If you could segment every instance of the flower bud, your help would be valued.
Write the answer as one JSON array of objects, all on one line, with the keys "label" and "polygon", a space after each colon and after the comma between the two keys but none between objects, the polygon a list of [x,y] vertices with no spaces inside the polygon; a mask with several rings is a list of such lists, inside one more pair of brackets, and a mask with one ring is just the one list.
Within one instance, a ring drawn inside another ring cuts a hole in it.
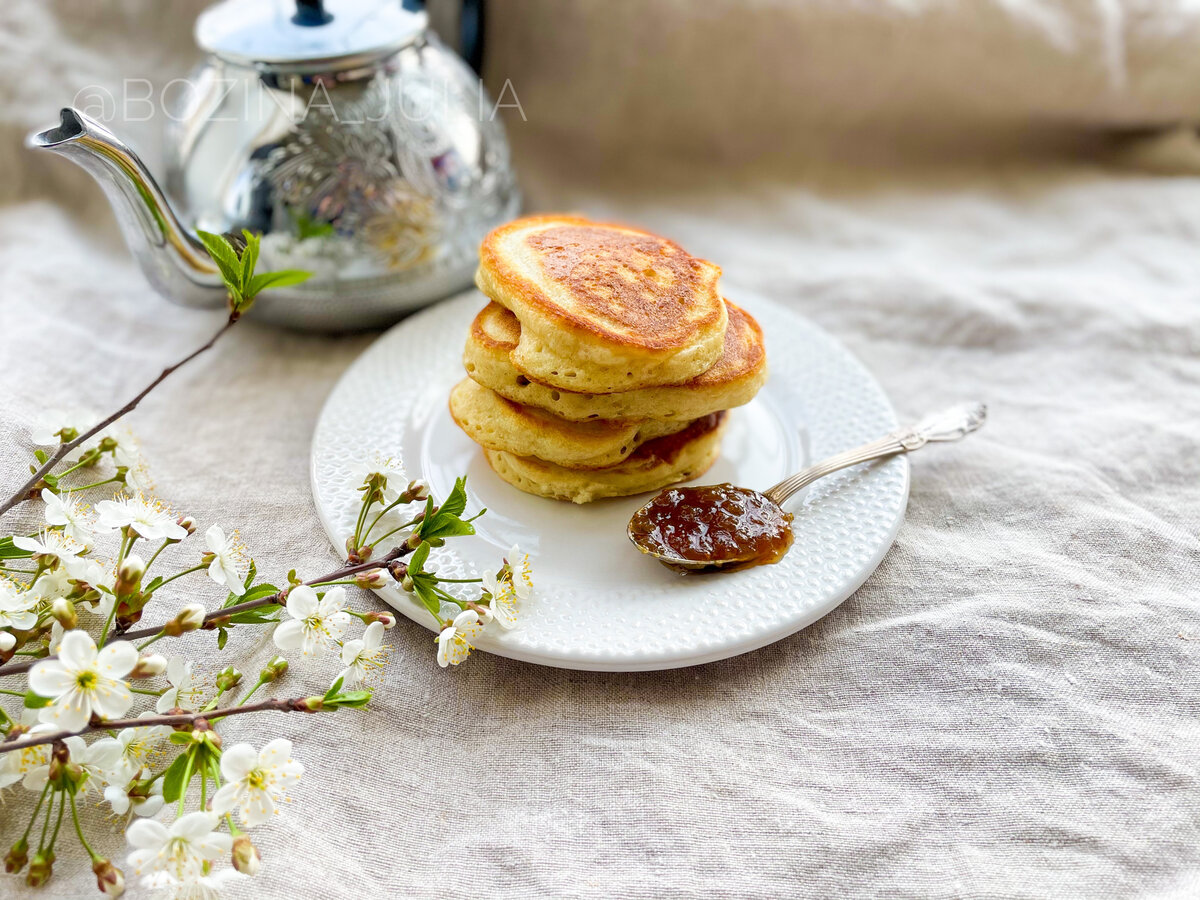
[{"label": "flower bud", "polygon": [[188,604],[182,608],[175,618],[166,624],[163,628],[163,632],[168,636],[174,637],[199,628],[204,624],[206,612],[205,607],[199,604]]},{"label": "flower bud", "polygon": [[355,581],[358,586],[365,589],[378,589],[384,587],[388,582],[388,578],[386,572],[382,569],[373,569],[363,572],[357,573],[355,577]]},{"label": "flower bud", "polygon": [[51,849],[35,853],[26,877],[26,884],[31,887],[40,887],[48,881],[52,874],[55,855]]},{"label": "flower bud", "polygon": [[231,689],[241,682],[243,676],[241,672],[234,667],[230,666],[221,671],[216,678],[216,686],[222,691],[227,691]]},{"label": "flower bud", "polygon": [[48,779],[51,786],[67,790],[73,794],[78,785],[83,781],[85,774],[81,766],[71,761],[69,751],[65,744],[57,743],[53,749],[49,766]]},{"label": "flower bud", "polygon": [[234,869],[246,875],[253,876],[257,875],[261,869],[261,856],[258,850],[246,835],[242,834],[234,840],[232,848],[232,862]]},{"label": "flower bud", "polygon": [[368,624],[375,622],[379,622],[383,624],[385,630],[389,630],[395,626],[397,621],[394,614],[386,611],[373,611],[365,615],[365,619]]},{"label": "flower bud", "polygon": [[142,654],[129,676],[132,679],[150,678],[162,675],[167,669],[167,660],[163,655],[153,652],[147,652]]},{"label": "flower bud", "polygon": [[118,571],[114,588],[116,595],[121,596],[131,594],[137,590],[145,571],[145,564],[141,557],[136,554],[131,554],[123,560]]},{"label": "flower bud", "polygon": [[51,606],[51,613],[55,620],[61,625],[63,629],[69,631],[76,628],[78,620],[74,603],[68,600],[64,597],[57,597],[53,602]]},{"label": "flower bud", "polygon": [[428,484],[423,480],[418,479],[410,482],[405,492],[405,496],[411,500],[422,501],[428,498],[430,492]]},{"label": "flower bud", "polygon": [[26,838],[22,837],[15,843],[11,847],[5,857],[5,871],[9,874],[13,874],[18,872],[25,866],[28,861],[28,842]]},{"label": "flower bud", "polygon": [[403,590],[410,593],[414,592],[415,588],[413,580],[409,575],[405,574],[401,580],[401,586]]},{"label": "flower bud", "polygon": [[405,539],[403,546],[409,550],[416,550],[420,545],[423,539],[421,537],[418,532],[414,532]]},{"label": "flower bud", "polygon": [[313,713],[324,710],[324,698],[321,696],[312,696],[295,701],[297,711]]},{"label": "flower bud", "polygon": [[195,534],[197,524],[194,518],[190,516],[180,516],[177,520],[177,524],[184,528],[189,535]]},{"label": "flower bud", "polygon": [[273,682],[283,677],[288,670],[289,665],[287,660],[281,656],[276,655],[268,662],[260,674],[259,678],[261,682],[268,683]]},{"label": "flower bud", "polygon": [[114,866],[108,859],[97,857],[93,862],[92,868],[96,878],[98,890],[102,893],[112,897],[120,897],[124,892],[125,886],[124,877],[122,871]]}]

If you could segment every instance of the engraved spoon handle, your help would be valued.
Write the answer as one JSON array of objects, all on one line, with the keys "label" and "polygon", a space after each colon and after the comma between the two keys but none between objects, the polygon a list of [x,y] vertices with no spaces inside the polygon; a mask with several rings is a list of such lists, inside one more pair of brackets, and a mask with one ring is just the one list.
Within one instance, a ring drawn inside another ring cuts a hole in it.
[{"label": "engraved spoon handle", "polygon": [[986,420],[987,410],[983,403],[976,402],[958,405],[929,416],[916,424],[891,433],[884,437],[826,459],[782,481],[762,493],[781,506],[796,493],[816,480],[834,472],[857,464],[916,450],[933,441],[956,441],[981,427]]}]

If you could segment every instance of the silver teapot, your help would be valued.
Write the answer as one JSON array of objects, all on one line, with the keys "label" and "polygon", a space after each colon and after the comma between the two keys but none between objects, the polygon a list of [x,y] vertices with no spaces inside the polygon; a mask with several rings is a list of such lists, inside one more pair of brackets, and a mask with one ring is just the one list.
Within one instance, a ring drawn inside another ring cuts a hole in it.
[{"label": "silver teapot", "polygon": [[87,170],[104,188],[132,253],[156,291],[180,305],[222,306],[225,294],[216,270],[191,228],[239,234],[243,228],[262,234],[260,271],[295,267],[315,272],[308,283],[265,293],[253,311],[258,317],[301,328],[332,330],[378,326],[470,284],[485,232],[516,215],[520,203],[503,128],[478,78],[428,30],[426,13],[407,10],[396,0],[225,0],[201,14],[195,29],[197,43],[210,54],[189,81],[183,104],[169,116],[167,182],[174,206],[135,153],[104,126],[77,109],[63,109],[59,126],[30,135],[27,146],[61,153]]}]

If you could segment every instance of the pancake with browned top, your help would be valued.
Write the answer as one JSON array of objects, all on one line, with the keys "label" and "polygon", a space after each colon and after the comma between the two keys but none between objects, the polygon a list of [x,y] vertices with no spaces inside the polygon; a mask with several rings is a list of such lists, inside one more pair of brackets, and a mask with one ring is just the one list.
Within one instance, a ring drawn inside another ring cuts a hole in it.
[{"label": "pancake with browned top", "polygon": [[623,462],[600,469],[570,469],[532,457],[523,457],[503,451],[485,449],[486,459],[499,477],[520,490],[552,499],[567,500],[580,504],[607,497],[626,496],[651,491],[700,476],[715,462],[719,454],[720,442],[728,418],[726,413],[718,412],[693,422],[680,432],[644,443]]},{"label": "pancake with browned top", "polygon": [[522,326],[511,312],[493,301],[474,318],[464,351],[463,364],[472,379],[513,402],[546,410],[572,421],[636,419],[691,420],[719,410],[737,407],[750,401],[765,382],[768,375],[764,340],[760,326],[750,314],[726,300],[728,320],[721,357],[703,374],[683,384],[605,394],[593,394],[568,391],[533,380],[516,369],[509,357],[518,345]]},{"label": "pancake with browned top", "polygon": [[513,312],[522,325],[517,345],[510,355],[511,363],[530,379],[561,389],[592,393],[609,393],[686,382],[710,368],[722,355],[728,314],[717,289],[720,267],[692,256],[672,241],[630,227],[565,216],[534,216],[516,220],[492,231],[482,243],[476,282],[485,295]]},{"label": "pancake with browned top", "polygon": [[541,459],[568,468],[598,468],[622,462],[644,443],[686,429],[687,421],[633,420],[617,421],[599,420],[572,422],[542,410],[517,404],[466,378],[450,392],[449,406],[452,417],[470,438],[483,447]]}]

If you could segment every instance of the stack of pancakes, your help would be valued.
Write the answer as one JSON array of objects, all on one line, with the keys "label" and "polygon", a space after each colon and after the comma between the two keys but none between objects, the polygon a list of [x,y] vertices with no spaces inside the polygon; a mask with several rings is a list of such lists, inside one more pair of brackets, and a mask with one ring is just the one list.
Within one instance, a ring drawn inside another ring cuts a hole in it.
[{"label": "stack of pancakes", "polygon": [[716,460],[729,409],[750,401],[767,378],[762,331],[750,315],[722,298],[716,289],[720,268],[690,255],[672,241],[631,228],[563,216],[534,216],[507,223],[484,238],[476,283],[491,301],[473,320],[463,357],[468,376],[451,391],[450,411],[457,424],[484,449],[489,463],[501,478],[525,492],[580,503],[652,490],[702,474]]}]

